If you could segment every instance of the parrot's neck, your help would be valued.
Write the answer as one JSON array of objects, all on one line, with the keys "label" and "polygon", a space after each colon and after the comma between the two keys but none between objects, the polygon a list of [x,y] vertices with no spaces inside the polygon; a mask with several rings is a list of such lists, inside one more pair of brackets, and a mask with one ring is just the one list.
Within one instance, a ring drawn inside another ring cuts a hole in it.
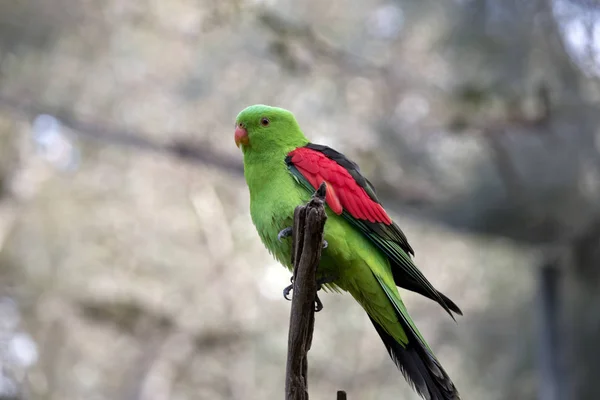
[{"label": "parrot's neck", "polygon": [[262,241],[265,245],[283,265],[291,268],[290,261],[291,241],[281,242],[277,240],[278,233],[283,229],[293,225],[293,217],[295,207],[308,201],[310,194],[299,185],[285,164],[285,157],[293,148],[267,154],[245,152],[244,158],[244,172],[250,195],[250,213],[252,221],[256,228]]},{"label": "parrot's neck", "polygon": [[285,164],[285,157],[289,151],[283,151],[278,154],[267,154],[260,152],[253,152],[249,151],[244,156],[244,174],[249,188],[251,201],[256,200],[259,195],[266,193],[274,193],[270,191],[275,187],[282,184],[282,178],[286,177],[289,173]]}]

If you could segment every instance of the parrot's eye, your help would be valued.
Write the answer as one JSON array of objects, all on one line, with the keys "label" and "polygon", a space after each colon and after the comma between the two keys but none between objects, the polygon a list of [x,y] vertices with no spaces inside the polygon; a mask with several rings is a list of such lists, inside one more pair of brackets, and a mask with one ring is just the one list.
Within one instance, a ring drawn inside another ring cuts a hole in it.
[{"label": "parrot's eye", "polygon": [[260,122],[262,126],[268,126],[270,123],[269,119],[265,117],[263,117]]}]

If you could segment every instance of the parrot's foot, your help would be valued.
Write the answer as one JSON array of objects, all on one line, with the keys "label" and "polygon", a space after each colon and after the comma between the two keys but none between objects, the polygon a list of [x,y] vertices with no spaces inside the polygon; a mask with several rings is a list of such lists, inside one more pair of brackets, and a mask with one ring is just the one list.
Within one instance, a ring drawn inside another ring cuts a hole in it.
[{"label": "parrot's foot", "polygon": [[[277,236],[279,242],[282,242],[282,239],[287,238],[292,236],[293,228],[291,227],[287,227],[280,231]],[[328,242],[325,240],[323,240],[323,246],[322,248],[324,249],[328,247]]]},{"label": "parrot's foot", "polygon": [[277,237],[278,237],[279,242],[282,242],[283,237],[284,238],[291,237],[293,232],[293,228],[291,227],[287,227],[279,232]]},{"label": "parrot's foot", "polygon": [[[317,294],[315,296],[315,312],[319,312],[323,309],[323,305]],[[287,297],[293,288],[293,284],[292,284],[283,289],[284,298],[290,302],[291,300],[292,299]]]},{"label": "parrot's foot", "polygon": [[[317,292],[321,290],[322,289],[322,285],[334,282],[338,277],[334,275],[330,275],[332,276],[321,277],[323,278],[317,280]],[[323,305],[317,294],[315,296],[315,312],[319,312],[323,309]],[[326,246],[326,241],[325,244]]]},{"label": "parrot's foot", "polygon": [[317,294],[315,296],[315,312],[319,312],[323,309],[323,305]]},{"label": "parrot's foot", "polygon": [[[338,278],[335,276],[329,276],[317,280],[317,292],[321,290],[323,284],[331,283]],[[288,296],[293,289],[293,275],[290,280],[292,283],[288,286],[283,289],[283,295],[286,300],[291,301],[291,300]],[[317,294],[315,297],[315,312],[319,312],[323,309],[323,305]]]},{"label": "parrot's foot", "polygon": [[288,298],[289,294],[293,288],[293,275],[290,279],[291,284],[283,289],[283,295],[286,300],[291,301],[291,300],[292,299]]}]

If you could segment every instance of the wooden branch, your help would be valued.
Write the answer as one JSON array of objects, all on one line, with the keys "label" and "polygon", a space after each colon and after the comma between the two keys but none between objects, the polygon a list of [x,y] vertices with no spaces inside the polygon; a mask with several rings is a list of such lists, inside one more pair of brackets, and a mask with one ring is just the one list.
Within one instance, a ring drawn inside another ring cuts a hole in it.
[{"label": "wooden branch", "polygon": [[[79,118],[74,112],[46,105],[36,105],[26,101],[21,101],[15,98],[0,97],[0,110],[5,109],[29,119],[33,119],[40,114],[49,114],[55,116],[63,126],[67,127],[80,138],[91,140],[117,146],[132,148],[138,150],[153,152],[170,156],[180,160],[202,165],[209,165],[224,170],[236,176],[243,176],[243,165],[237,160],[223,153],[219,153],[207,143],[193,143],[184,139],[175,139],[167,143],[163,143],[152,139],[150,135],[146,132],[126,129],[104,123],[100,124]],[[171,134],[183,138],[196,136],[188,133]]]},{"label": "wooden branch", "polygon": [[307,379],[307,354],[311,346],[314,327],[315,299],[317,293],[316,272],[320,260],[323,240],[323,230],[327,217],[324,209],[325,191],[326,187],[324,182],[316,192],[313,198],[308,204],[297,207],[294,213],[292,259],[294,270],[293,295],[291,308],[288,341],[288,351],[285,388],[286,394],[286,400],[308,400]]}]

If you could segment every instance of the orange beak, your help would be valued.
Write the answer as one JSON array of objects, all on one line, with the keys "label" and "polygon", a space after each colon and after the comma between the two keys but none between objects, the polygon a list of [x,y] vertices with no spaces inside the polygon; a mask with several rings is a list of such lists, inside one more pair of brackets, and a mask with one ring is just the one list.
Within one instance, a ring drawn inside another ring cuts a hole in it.
[{"label": "orange beak", "polygon": [[236,128],[235,133],[235,137],[234,135],[236,145],[239,149],[240,145],[240,144],[247,145],[249,144],[249,139],[248,134],[245,128],[239,125]]}]

